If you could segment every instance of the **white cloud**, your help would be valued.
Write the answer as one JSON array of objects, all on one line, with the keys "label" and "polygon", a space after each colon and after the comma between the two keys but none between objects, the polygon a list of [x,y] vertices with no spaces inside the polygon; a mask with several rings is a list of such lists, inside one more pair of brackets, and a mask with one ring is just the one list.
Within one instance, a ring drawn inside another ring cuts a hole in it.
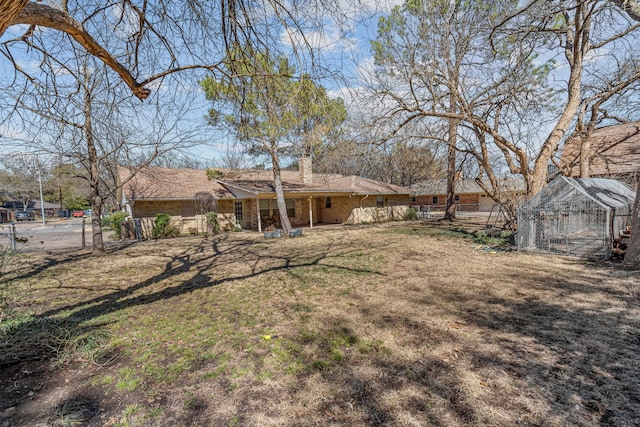
[{"label": "white cloud", "polygon": [[281,34],[281,40],[284,45],[294,48],[306,48],[308,47],[316,51],[329,52],[339,49],[343,49],[344,45],[343,41],[349,39],[343,39],[335,27],[328,27],[326,31],[312,31],[303,33],[296,29],[288,28]]},{"label": "white cloud", "polygon": [[26,60],[22,58],[17,58],[16,60],[16,64],[24,71],[29,74],[32,74],[39,71],[39,66],[41,62],[40,61],[32,60]]},{"label": "white cloud", "polygon": [[3,37],[4,38],[20,37],[21,36],[27,32],[30,26],[25,24],[16,24],[18,25],[13,25],[8,28],[4,34]]},{"label": "white cloud", "polygon": [[122,4],[117,4],[110,7],[109,11],[117,24],[113,26],[114,34],[117,37],[123,40],[128,40],[131,36],[139,31],[140,22],[138,16],[129,8],[124,8]]},{"label": "white cloud", "polygon": [[353,20],[360,20],[374,15],[388,13],[395,6],[403,5],[404,0],[362,0],[358,1],[348,0],[335,0],[333,4],[335,6],[333,11],[330,11],[330,15],[335,17],[339,16],[346,19]]}]

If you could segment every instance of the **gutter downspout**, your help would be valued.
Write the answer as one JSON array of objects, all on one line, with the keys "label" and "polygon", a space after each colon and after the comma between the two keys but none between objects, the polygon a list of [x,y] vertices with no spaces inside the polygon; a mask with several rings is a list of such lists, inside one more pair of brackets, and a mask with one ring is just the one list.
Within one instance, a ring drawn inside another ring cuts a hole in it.
[{"label": "gutter downspout", "polygon": [[311,195],[308,200],[309,200],[309,215],[310,223],[309,221],[310,229],[314,228],[313,227],[313,217],[312,202],[313,198]]}]

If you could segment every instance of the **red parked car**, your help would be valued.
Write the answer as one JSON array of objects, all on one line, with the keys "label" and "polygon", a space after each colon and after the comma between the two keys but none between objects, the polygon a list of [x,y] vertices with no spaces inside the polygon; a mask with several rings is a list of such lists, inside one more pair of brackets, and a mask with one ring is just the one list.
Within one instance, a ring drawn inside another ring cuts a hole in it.
[{"label": "red parked car", "polygon": [[77,210],[72,212],[72,217],[84,217],[84,211],[82,210]]}]

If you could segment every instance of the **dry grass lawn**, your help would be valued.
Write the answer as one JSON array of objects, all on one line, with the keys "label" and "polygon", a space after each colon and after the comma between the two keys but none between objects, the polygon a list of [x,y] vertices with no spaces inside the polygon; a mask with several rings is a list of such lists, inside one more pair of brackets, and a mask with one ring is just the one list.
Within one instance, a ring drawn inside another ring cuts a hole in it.
[{"label": "dry grass lawn", "polygon": [[371,226],[306,230],[302,238],[269,240],[249,232],[223,234],[209,240],[196,237],[147,242],[116,248],[103,258],[93,258],[84,252],[25,254],[11,260],[8,287],[12,311],[3,314],[0,336],[0,426],[66,425],[111,426],[392,426],[637,425],[640,412],[640,274],[616,264],[487,249],[446,223],[410,222]]}]

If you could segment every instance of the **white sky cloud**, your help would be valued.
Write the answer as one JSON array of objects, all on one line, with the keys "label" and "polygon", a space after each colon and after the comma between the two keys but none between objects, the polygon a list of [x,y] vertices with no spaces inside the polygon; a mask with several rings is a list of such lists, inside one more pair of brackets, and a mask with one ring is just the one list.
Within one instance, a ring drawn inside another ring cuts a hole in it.
[{"label": "white sky cloud", "polygon": [[113,20],[119,24],[113,28],[114,34],[123,40],[127,40],[130,36],[139,30],[139,19],[131,9],[125,8],[120,4],[117,4],[110,7],[109,10],[115,19]]},{"label": "white sky cloud", "polygon": [[39,69],[40,61],[32,60],[26,60],[23,58],[16,58],[16,64],[23,70],[27,73],[31,74],[37,72]]},{"label": "white sky cloud", "polygon": [[291,28],[287,28],[281,35],[281,40],[284,45],[291,47],[304,47],[308,46],[315,50],[327,51],[331,51],[335,49],[340,40],[339,34],[335,31],[320,32],[318,31],[301,33],[300,31]]},{"label": "white sky cloud", "polygon": [[595,50],[589,50],[584,58],[584,62],[585,66],[593,65],[599,62],[607,61],[612,56],[611,53],[612,50],[610,46],[606,46]]}]

